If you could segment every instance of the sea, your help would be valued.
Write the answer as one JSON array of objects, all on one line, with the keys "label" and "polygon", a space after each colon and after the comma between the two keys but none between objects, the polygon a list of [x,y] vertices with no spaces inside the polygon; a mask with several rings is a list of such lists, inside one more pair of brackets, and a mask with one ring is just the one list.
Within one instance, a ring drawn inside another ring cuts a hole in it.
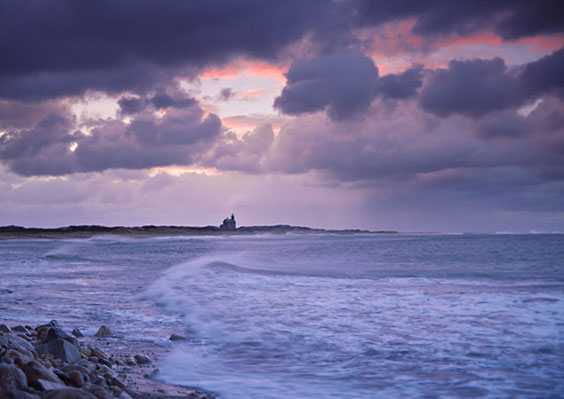
[{"label": "sea", "polygon": [[[78,328],[90,336],[104,323],[131,342],[146,341],[165,347],[167,353],[158,360],[159,380],[217,393],[221,399],[440,398],[564,398],[564,234],[450,234],[267,234],[242,236],[134,238],[121,236],[98,236],[88,239],[0,240],[0,318],[32,324],[56,319],[66,329]],[[169,341],[171,333],[187,337],[186,341]]]}]

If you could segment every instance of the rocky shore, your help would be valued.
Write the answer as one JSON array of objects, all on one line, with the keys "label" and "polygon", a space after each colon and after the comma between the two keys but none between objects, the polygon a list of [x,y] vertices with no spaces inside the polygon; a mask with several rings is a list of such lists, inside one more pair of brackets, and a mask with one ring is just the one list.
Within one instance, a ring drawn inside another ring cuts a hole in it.
[{"label": "rocky shore", "polygon": [[[115,336],[110,328],[102,325],[94,337],[85,337],[77,328],[68,335],[55,320],[48,323],[34,327],[19,325],[10,327],[5,324],[0,324],[0,399],[137,399],[212,399],[217,397],[213,394],[199,391],[190,388],[171,386],[157,381],[158,371],[154,366],[154,361],[162,352],[148,344],[131,347],[128,343]],[[170,340],[178,340],[183,338],[173,335]]]}]

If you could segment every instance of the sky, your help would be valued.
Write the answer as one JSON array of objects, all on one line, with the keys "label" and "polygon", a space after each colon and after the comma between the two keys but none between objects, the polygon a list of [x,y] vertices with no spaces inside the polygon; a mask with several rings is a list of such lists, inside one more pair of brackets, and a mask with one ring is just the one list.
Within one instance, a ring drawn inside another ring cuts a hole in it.
[{"label": "sky", "polygon": [[564,7],[561,1],[497,0],[446,1],[440,0],[295,0],[275,1],[253,0],[55,0],[0,1],[0,224],[45,227],[86,224],[119,225],[216,225],[233,212],[240,225],[290,224],[324,228],[353,228],[415,232],[564,232]]}]

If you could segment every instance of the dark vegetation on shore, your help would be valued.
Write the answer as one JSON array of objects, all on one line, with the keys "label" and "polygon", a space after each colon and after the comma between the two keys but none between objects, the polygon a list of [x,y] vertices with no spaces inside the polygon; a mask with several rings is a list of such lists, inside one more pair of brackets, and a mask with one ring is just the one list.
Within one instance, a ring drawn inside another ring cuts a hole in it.
[{"label": "dark vegetation on shore", "polygon": [[0,239],[33,238],[87,238],[99,235],[108,235],[106,234],[146,237],[159,236],[195,236],[273,234],[300,233],[321,234],[325,233],[332,234],[392,234],[398,232],[392,231],[373,231],[356,229],[330,230],[299,226],[283,225],[261,226],[243,226],[231,231],[223,230],[216,226],[160,226],[150,225],[129,227],[117,226],[112,227],[95,225],[83,225],[54,228],[29,228],[11,225],[11,226],[0,226]]}]

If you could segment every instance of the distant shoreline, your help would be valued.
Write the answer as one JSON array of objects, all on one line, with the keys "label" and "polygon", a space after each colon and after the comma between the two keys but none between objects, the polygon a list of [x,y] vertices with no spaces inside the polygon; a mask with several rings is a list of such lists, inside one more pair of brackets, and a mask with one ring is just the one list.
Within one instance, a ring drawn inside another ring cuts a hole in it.
[{"label": "distant shoreline", "polygon": [[74,225],[56,228],[28,228],[20,226],[11,225],[9,226],[0,226],[0,240],[5,239],[42,238],[46,239],[59,238],[89,238],[99,235],[117,235],[137,237],[191,236],[219,236],[269,234],[285,234],[289,233],[308,234],[397,234],[397,231],[375,231],[356,229],[323,229],[300,226],[284,225],[258,226],[243,226],[233,230],[223,230],[216,226],[175,226],[171,225],[165,226],[148,225],[127,227],[125,226]]}]

